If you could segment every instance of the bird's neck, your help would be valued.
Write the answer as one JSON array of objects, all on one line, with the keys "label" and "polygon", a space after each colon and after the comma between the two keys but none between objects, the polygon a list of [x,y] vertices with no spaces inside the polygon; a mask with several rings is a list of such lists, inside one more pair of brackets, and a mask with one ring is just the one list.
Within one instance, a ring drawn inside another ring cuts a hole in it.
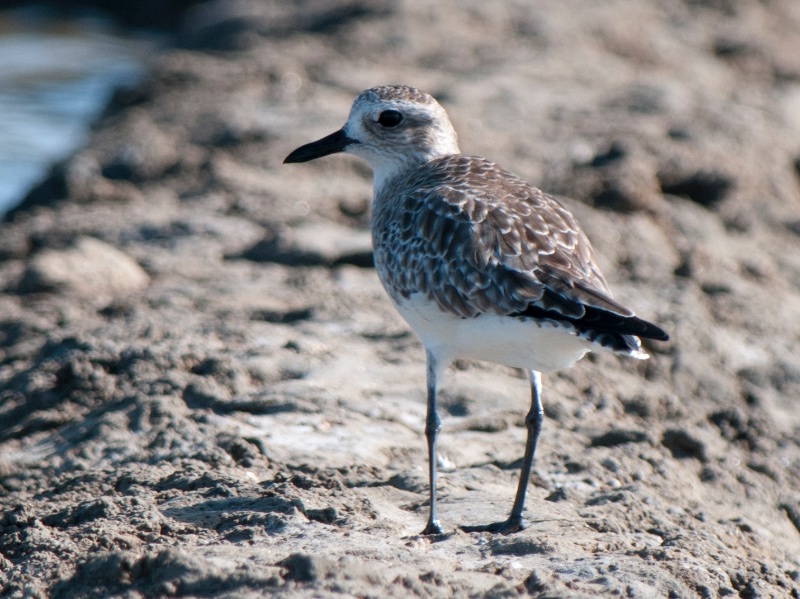
[{"label": "bird's neck", "polygon": [[396,179],[405,177],[431,161],[448,155],[459,154],[458,144],[454,143],[436,147],[424,152],[420,152],[401,157],[393,156],[371,161],[371,165],[373,172],[373,185],[376,198],[387,185]]}]

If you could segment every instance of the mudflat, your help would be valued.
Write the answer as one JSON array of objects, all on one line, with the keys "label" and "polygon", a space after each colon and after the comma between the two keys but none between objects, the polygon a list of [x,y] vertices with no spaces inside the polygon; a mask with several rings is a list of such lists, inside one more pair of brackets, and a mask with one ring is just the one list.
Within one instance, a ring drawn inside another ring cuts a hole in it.
[{"label": "mudflat", "polygon": [[[115,94],[85,147],[59,165],[0,226],[0,593],[4,597],[284,596],[289,597],[800,597],[800,84],[800,6],[795,0],[643,3],[455,1],[433,3],[339,0],[329,3],[209,3],[185,13],[175,46],[155,57],[146,82]],[[670,343],[646,343],[646,363],[599,354],[544,380],[545,421],[525,510],[529,528],[510,537],[462,532],[458,526],[502,520],[512,501],[524,444],[529,385],[517,370],[460,360],[441,383],[440,512],[444,536],[420,537],[427,513],[424,353],[386,298],[372,266],[369,231],[370,172],[353,157],[336,156],[305,165],[282,165],[289,150],[340,128],[358,91],[389,82],[413,85],[436,96],[452,116],[464,153],[486,156],[563,200],[587,230],[616,299],[669,330]]]}]

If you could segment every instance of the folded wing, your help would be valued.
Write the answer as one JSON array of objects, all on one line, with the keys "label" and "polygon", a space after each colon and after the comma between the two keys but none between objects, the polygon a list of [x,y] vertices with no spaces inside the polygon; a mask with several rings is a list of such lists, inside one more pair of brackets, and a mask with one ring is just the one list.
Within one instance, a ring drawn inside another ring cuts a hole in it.
[{"label": "folded wing", "polygon": [[[397,267],[388,267],[390,283],[404,296],[421,291],[437,303],[441,309],[468,319],[489,312],[511,317],[545,319],[572,325],[578,333],[589,337],[614,335],[643,337],[666,340],[668,335],[657,326],[639,318],[613,299],[597,263],[591,244],[572,215],[556,200],[491,162],[481,158],[455,155],[433,161],[415,173],[412,181],[398,182],[396,189],[415,190],[398,198],[398,208],[403,213],[388,237],[388,262],[398,261]],[[618,339],[626,347],[636,340]]]}]

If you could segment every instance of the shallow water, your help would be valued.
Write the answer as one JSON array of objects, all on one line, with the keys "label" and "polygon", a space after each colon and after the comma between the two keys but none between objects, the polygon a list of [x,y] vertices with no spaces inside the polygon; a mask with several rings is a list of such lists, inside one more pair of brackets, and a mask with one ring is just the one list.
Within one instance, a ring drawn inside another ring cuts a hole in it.
[{"label": "shallow water", "polygon": [[124,36],[115,31],[109,22],[96,18],[55,20],[44,15],[14,12],[0,14],[0,214],[16,205],[33,185],[47,173],[49,166],[85,143],[90,125],[105,105],[114,89],[121,85],[133,85],[144,74],[144,62],[155,46],[155,36]]}]

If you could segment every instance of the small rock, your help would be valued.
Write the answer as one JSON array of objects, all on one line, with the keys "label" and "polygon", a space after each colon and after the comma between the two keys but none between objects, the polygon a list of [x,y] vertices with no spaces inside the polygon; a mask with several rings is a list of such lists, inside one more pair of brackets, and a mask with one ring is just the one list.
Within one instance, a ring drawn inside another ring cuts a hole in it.
[{"label": "small rock", "polygon": [[616,429],[592,438],[590,445],[592,447],[611,447],[629,443],[641,443],[647,441],[647,432],[634,430]]},{"label": "small rock", "polygon": [[687,431],[682,429],[671,429],[664,432],[662,443],[672,454],[676,458],[694,458],[704,462],[708,461],[707,454],[706,445],[700,440]]},{"label": "small rock", "polygon": [[137,262],[121,251],[111,245],[90,237],[81,237],[69,248],[62,250],[48,249],[34,256],[22,276],[18,288],[19,293],[56,292],[70,292],[88,298],[106,295],[121,295],[140,291],[149,285],[150,278]]},{"label": "small rock", "polygon": [[564,487],[559,487],[544,498],[546,501],[557,502],[567,500],[568,496],[566,491]]},{"label": "small rock", "polygon": [[601,465],[609,471],[613,473],[616,473],[620,471],[621,467],[619,462],[610,457],[608,457],[601,461]]},{"label": "small rock", "polygon": [[294,553],[275,565],[281,566],[286,569],[285,579],[301,582],[312,582],[323,579],[331,572],[336,569],[336,564],[331,558],[320,556],[316,556],[299,553]]}]

